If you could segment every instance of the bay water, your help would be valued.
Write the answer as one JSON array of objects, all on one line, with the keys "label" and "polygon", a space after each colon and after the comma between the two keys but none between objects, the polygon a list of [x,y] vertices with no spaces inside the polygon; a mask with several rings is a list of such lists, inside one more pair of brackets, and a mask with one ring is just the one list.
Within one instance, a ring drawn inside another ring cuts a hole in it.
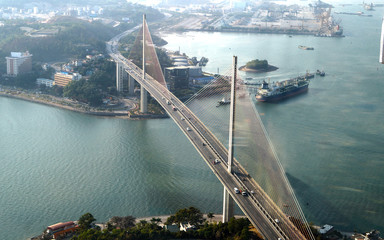
[{"label": "bay water", "polygon": [[[330,223],[341,230],[354,231],[368,231],[373,228],[384,230],[384,123],[384,67],[378,63],[380,32],[382,12],[378,7],[371,18],[348,15],[340,15],[344,29],[345,38],[319,38],[311,36],[260,34],[218,33],[191,32],[180,34],[164,34],[164,38],[170,43],[165,48],[184,51],[188,56],[209,57],[209,62],[203,71],[224,73],[230,69],[233,55],[238,55],[240,66],[253,59],[267,59],[270,64],[280,67],[277,71],[261,74],[241,73],[243,78],[282,80],[319,69],[327,72],[324,78],[317,77],[311,81],[308,93],[277,104],[255,103],[280,159],[308,220],[318,224]],[[171,119],[133,121],[90,116],[19,100],[0,97],[0,239],[24,239],[41,233],[46,226],[62,221],[76,220],[84,213],[91,212],[99,222],[114,216],[132,215],[137,217],[170,214],[181,208],[195,206],[205,212],[220,213],[222,208],[222,186],[203,161],[200,156]],[[335,11],[361,11],[362,6],[339,7]],[[299,50],[298,45],[313,46],[315,51]]]}]

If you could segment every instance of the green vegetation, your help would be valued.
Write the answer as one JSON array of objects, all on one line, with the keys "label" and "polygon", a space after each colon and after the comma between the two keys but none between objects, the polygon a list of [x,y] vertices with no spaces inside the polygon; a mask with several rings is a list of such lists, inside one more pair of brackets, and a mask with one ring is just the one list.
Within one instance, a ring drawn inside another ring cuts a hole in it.
[{"label": "green vegetation", "polygon": [[33,37],[22,35],[15,36],[14,38],[5,42],[1,46],[2,51],[7,54],[12,51],[29,51],[33,56],[33,61],[47,62],[48,61],[61,59],[70,57],[75,58],[83,58],[92,51],[95,51],[103,53],[105,52],[105,41],[109,40],[114,35],[118,33],[115,30],[100,23],[95,21],[90,23],[86,21],[80,20],[70,17],[59,17],[49,23],[49,27],[58,29],[58,34],[51,37]]},{"label": "green vegetation", "polygon": [[116,94],[115,81],[115,64],[112,62],[105,59],[97,59],[99,60],[94,60],[75,69],[81,73],[85,73],[87,69],[99,69],[91,75],[88,80],[82,79],[78,81],[73,81],[63,88],[63,96],[82,102],[87,103],[92,106],[98,106],[102,104],[102,98],[108,96],[108,94]]},{"label": "green vegetation", "polygon": [[[257,240],[260,239],[255,232],[251,230],[253,228],[250,223],[246,218],[237,219],[233,218],[227,223],[212,223],[204,222],[201,211],[193,207],[179,210],[168,219],[166,223],[176,222],[183,223],[195,223],[195,229],[192,229],[186,232],[182,231],[175,232],[171,232],[158,225],[162,220],[154,218],[149,222],[143,220],[133,225],[135,218],[131,216],[123,217],[113,217],[107,224],[107,228],[102,231],[96,227],[97,228],[90,228],[94,219],[92,215],[88,213],[84,215],[80,218],[82,224],[77,233],[72,239],[75,240],[93,240],[114,239],[116,240],[141,239],[145,240],[160,239],[223,239],[248,240],[253,239]],[[121,222],[125,222],[125,224],[120,224]]]},{"label": "green vegetation", "polygon": [[183,209],[179,210],[174,214],[176,215],[171,215],[167,220],[165,224],[171,224],[175,223],[179,225],[182,223],[187,223],[187,222],[193,225],[197,226],[203,223],[204,219],[203,220],[203,215],[198,208],[190,207],[187,209]]},{"label": "green vegetation", "polygon": [[[121,21],[123,17],[130,20],[126,22],[122,22],[116,28],[97,21],[90,22],[67,16],[61,16],[50,19],[48,23],[41,23],[33,19],[23,20],[4,20],[5,26],[1,27],[0,36],[0,84],[36,90],[59,97],[66,97],[95,106],[100,106],[104,97],[109,97],[117,94],[115,84],[116,64],[103,58],[84,61],[80,67],[73,67],[73,71],[79,73],[83,76],[82,80],[72,82],[64,88],[56,86],[50,88],[43,86],[37,87],[35,82],[38,77],[53,79],[54,69],[52,68],[47,71],[42,70],[40,66],[43,62],[60,61],[65,62],[69,59],[85,59],[86,55],[106,54],[105,42],[117,34],[141,23],[143,13],[145,13],[148,21],[157,21],[164,17],[159,11],[150,7],[124,2],[119,2],[117,8],[115,3],[105,6],[104,16]],[[31,73],[20,75],[14,78],[1,76],[6,73],[6,57],[13,51],[23,52],[28,51],[33,55],[32,60],[34,65]],[[171,66],[171,61],[163,50],[156,49],[162,68]],[[149,107],[152,112],[162,114],[162,107],[156,102],[151,102]],[[167,43],[161,38],[153,36],[154,43],[159,47]],[[41,37],[32,34],[39,32],[48,32],[52,35]],[[123,43],[124,48],[128,48],[129,42]],[[135,40],[134,35],[126,41]],[[106,2],[98,0],[94,2]],[[126,57],[129,52],[125,52]]]},{"label": "green vegetation", "polygon": [[97,90],[96,85],[83,79],[82,79],[78,81],[73,81],[68,84],[68,85],[64,87],[63,94],[64,97],[66,97],[82,102],[87,103],[92,106],[97,106],[101,104],[102,102],[102,96],[101,92]]},{"label": "green vegetation", "polygon": [[247,62],[246,67],[246,68],[250,69],[259,70],[264,69],[268,69],[268,61],[266,60],[262,60],[257,59]]},{"label": "green vegetation", "polygon": [[86,230],[91,228],[94,221],[96,221],[96,220],[91,213],[86,213],[79,218],[78,225],[81,230]]},{"label": "green vegetation", "polygon": [[151,7],[147,7],[142,5],[136,4],[125,3],[121,2],[119,7],[117,8],[106,8],[104,12],[104,17],[107,17],[121,21],[121,19],[125,17],[129,17],[130,21],[133,22],[137,23],[141,23],[143,18],[143,14],[146,14],[146,18],[148,22],[157,21],[164,17],[162,13],[161,13],[157,10]]}]

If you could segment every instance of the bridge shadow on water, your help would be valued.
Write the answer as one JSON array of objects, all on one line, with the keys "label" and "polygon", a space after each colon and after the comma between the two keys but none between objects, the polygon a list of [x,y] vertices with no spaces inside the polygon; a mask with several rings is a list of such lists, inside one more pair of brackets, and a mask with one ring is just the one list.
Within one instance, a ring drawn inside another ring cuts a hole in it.
[{"label": "bridge shadow on water", "polygon": [[355,229],[350,229],[350,224],[354,220],[344,214],[333,204],[324,197],[314,188],[310,186],[310,185],[286,172],[286,175],[290,183],[296,194],[297,198],[308,221],[321,226],[325,224],[330,224],[334,226],[339,230],[353,231]]}]

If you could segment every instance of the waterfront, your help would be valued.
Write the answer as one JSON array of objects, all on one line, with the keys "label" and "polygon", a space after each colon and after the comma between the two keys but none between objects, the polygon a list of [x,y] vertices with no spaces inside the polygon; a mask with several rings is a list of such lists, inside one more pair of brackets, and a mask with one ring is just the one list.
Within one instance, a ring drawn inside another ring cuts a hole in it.
[{"label": "waterfront", "polygon": [[[272,76],[271,80],[286,79],[308,70],[323,69],[327,72],[327,77],[311,81],[309,93],[279,104],[256,104],[274,144],[309,220],[318,224],[331,223],[344,230],[368,231],[372,228],[384,229],[384,204],[381,199],[384,189],[384,180],[381,175],[384,163],[382,146],[384,142],[382,96],[384,69],[378,62],[380,17],[378,10],[373,18],[358,18],[354,16],[343,16],[346,37],[340,39],[318,38],[307,36],[265,35],[217,33],[189,33],[181,35],[173,34],[168,36],[169,47],[175,50],[179,47],[190,56],[207,56],[210,60],[205,70],[215,72],[219,66],[221,72],[230,67],[233,54],[239,55],[240,64],[256,57],[265,58],[280,69],[275,72],[252,76]],[[0,98],[0,127],[1,131],[0,158],[3,166],[1,172],[0,239],[22,239],[39,233],[48,225],[61,221],[74,220],[86,212],[90,212],[101,222],[114,215],[133,215],[137,217],[172,213],[179,209],[193,205],[205,212],[221,212],[222,187],[178,128],[170,119],[135,121],[94,117],[13,99]],[[315,47],[315,52],[299,51],[298,44]],[[251,158],[244,164],[252,175],[253,162]]]}]

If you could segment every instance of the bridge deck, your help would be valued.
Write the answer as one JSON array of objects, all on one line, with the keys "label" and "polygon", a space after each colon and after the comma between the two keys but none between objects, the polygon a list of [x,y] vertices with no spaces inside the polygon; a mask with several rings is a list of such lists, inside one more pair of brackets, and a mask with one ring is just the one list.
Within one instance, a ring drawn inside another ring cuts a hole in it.
[{"label": "bridge deck", "polygon": [[[190,109],[186,106],[166,88],[147,74],[144,80],[142,70],[117,52],[117,48],[112,45],[118,42],[114,40],[111,45],[107,48],[114,60],[123,64],[126,72],[145,88],[159,103],[180,128],[203,158],[207,164],[230,194],[235,201],[254,226],[258,229],[265,239],[296,239],[294,240],[306,239],[302,233],[297,229],[289,219],[269,197],[257,183],[240,164],[238,161],[234,160],[234,167],[232,173],[228,172],[227,165],[228,151],[212,133],[193,113]],[[244,189],[249,193],[253,192],[255,193],[243,196],[234,192],[235,187],[240,189]],[[214,163],[214,159],[219,159],[220,163]],[[280,222],[275,222],[276,218]]]}]

